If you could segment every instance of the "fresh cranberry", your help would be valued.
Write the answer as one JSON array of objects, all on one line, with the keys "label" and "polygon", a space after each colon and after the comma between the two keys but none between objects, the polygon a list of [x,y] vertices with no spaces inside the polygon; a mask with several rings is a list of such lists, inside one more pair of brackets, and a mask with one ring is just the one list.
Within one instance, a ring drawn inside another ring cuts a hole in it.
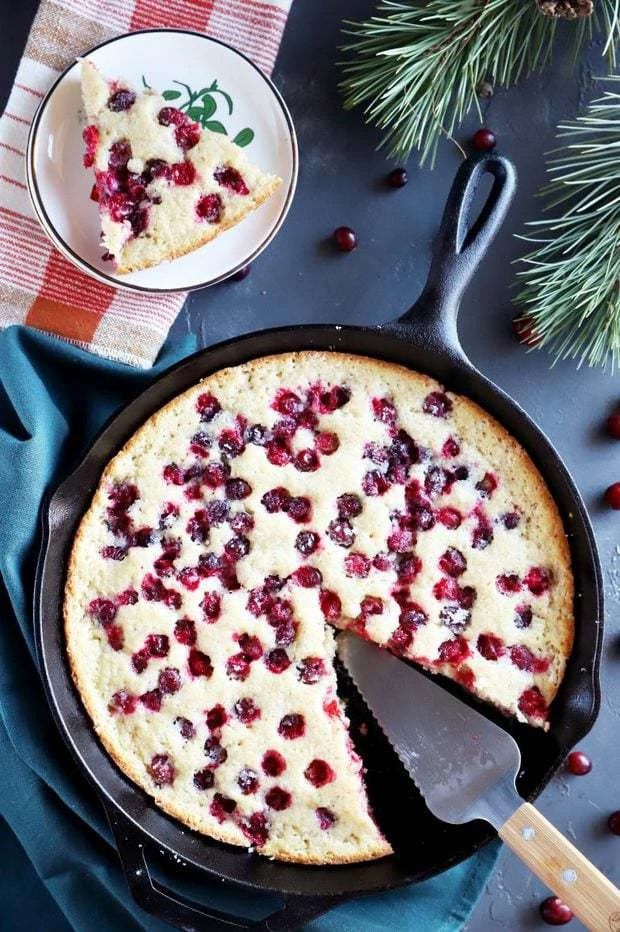
[{"label": "fresh cranberry", "polygon": [[318,788],[326,785],[335,779],[336,774],[327,762],[321,759],[313,759],[304,771],[304,777],[314,786]]},{"label": "fresh cranberry", "polygon": [[620,836],[620,810],[614,812],[609,816],[608,823],[609,830],[615,835]]},{"label": "fresh cranberry", "polygon": [[513,594],[519,592],[522,588],[520,579],[517,574],[503,574],[496,577],[496,586],[499,592],[503,594]]},{"label": "fresh cranberry", "polygon": [[395,168],[387,175],[387,184],[393,188],[400,188],[404,186],[408,183],[408,172],[403,168]]},{"label": "fresh cranberry", "polygon": [[385,475],[376,470],[371,470],[366,473],[362,480],[362,488],[366,495],[370,497],[380,496],[384,494],[389,487],[389,483]]},{"label": "fresh cranberry", "polygon": [[153,712],[159,712],[162,704],[162,691],[158,688],[146,692],[139,697],[142,704],[148,709]]},{"label": "fresh cranberry", "polygon": [[196,733],[195,725],[188,719],[178,715],[174,720],[174,724],[178,729],[182,737],[187,740],[194,738]]},{"label": "fresh cranberry", "polygon": [[291,603],[286,600],[279,599],[273,599],[271,605],[268,610],[268,621],[271,626],[275,627],[292,619],[293,615],[293,611]]},{"label": "fresh cranberry", "polygon": [[160,516],[159,523],[159,528],[162,530],[171,527],[179,516],[180,511],[177,505],[169,502],[164,507]]},{"label": "fresh cranberry", "polygon": [[221,406],[217,398],[212,393],[203,393],[198,398],[196,404],[197,411],[200,415],[200,420],[204,422],[211,422],[221,410]]},{"label": "fresh cranberry", "polygon": [[205,791],[212,788],[215,782],[215,778],[212,770],[206,767],[194,773],[193,780],[193,784],[198,790]]},{"label": "fresh cranberry", "polygon": [[315,811],[319,824],[320,830],[328,830],[335,824],[336,818],[332,811],[325,807],[318,807]]},{"label": "fresh cranberry", "polygon": [[439,418],[444,418],[449,414],[452,409],[452,402],[448,396],[444,393],[439,391],[435,391],[428,394],[424,400],[423,405],[423,412]]},{"label": "fresh cranberry", "polygon": [[103,598],[95,598],[89,604],[87,610],[89,615],[105,628],[113,622],[118,611],[117,607],[111,600]]},{"label": "fresh cranberry", "polygon": [[266,444],[266,452],[268,460],[274,465],[283,466],[287,464],[291,461],[292,455],[288,442],[284,437],[275,437]]},{"label": "fresh cranberry", "polygon": [[540,567],[533,567],[528,572],[523,581],[533,595],[540,596],[544,594],[549,588],[551,584],[551,577],[548,571]]},{"label": "fresh cranberry", "polygon": [[320,464],[319,458],[315,451],[311,449],[303,449],[296,454],[293,463],[296,469],[302,472],[311,472],[315,471],[319,468]]},{"label": "fresh cranberry", "polygon": [[273,599],[263,587],[257,587],[250,591],[246,607],[250,613],[257,617],[268,612],[271,608],[273,604]]},{"label": "fresh cranberry", "polygon": [[264,661],[266,666],[269,671],[275,674],[279,674],[285,671],[291,664],[290,658],[284,649],[280,647],[270,650],[265,656]]},{"label": "fresh cranberry", "polygon": [[557,926],[567,924],[573,919],[574,915],[570,908],[565,904],[556,896],[550,896],[541,903],[539,909],[541,917],[547,924]]},{"label": "fresh cranberry", "polygon": [[568,756],[566,764],[566,769],[573,775],[579,776],[588,774],[592,769],[592,762],[588,756],[582,751],[573,751]]},{"label": "fresh cranberry", "polygon": [[524,691],[519,698],[518,707],[525,715],[532,717],[545,718],[547,711],[547,705],[538,687],[534,686]]},{"label": "fresh cranberry", "polygon": [[237,803],[233,800],[219,793],[215,793],[209,809],[211,815],[217,819],[221,823],[237,809]]},{"label": "fresh cranberry", "polygon": [[180,570],[177,575],[178,580],[184,587],[190,591],[194,591],[199,587],[200,583],[201,575],[196,567],[188,566]]},{"label": "fresh cranberry", "polygon": [[274,410],[281,414],[293,417],[300,415],[304,408],[304,405],[299,396],[293,391],[286,389],[279,389],[271,406]]},{"label": "fresh cranberry", "polygon": [[108,711],[112,714],[120,713],[123,714],[130,714],[134,712],[137,705],[137,696],[130,694],[126,689],[122,689],[113,694],[108,705]]},{"label": "fresh cranberry", "polygon": [[267,841],[269,834],[269,824],[267,818],[263,812],[257,812],[240,820],[239,825],[243,833],[254,846],[258,847],[262,847]]},{"label": "fresh cranberry", "polygon": [[439,647],[439,661],[451,664],[455,666],[459,664],[468,657],[470,653],[467,641],[462,636],[458,636],[453,639],[443,642]]},{"label": "fresh cranberry", "polygon": [[213,668],[209,656],[199,650],[192,648],[189,654],[189,669],[194,677],[203,676],[210,679],[213,673]]},{"label": "fresh cranberry", "polygon": [[208,728],[213,731],[221,729],[227,721],[228,717],[224,708],[221,704],[217,704],[206,712],[206,723]]},{"label": "fresh cranberry", "polygon": [[460,452],[460,448],[459,444],[454,437],[450,436],[444,443],[441,451],[443,457],[448,458],[452,458],[458,456]]},{"label": "fresh cranberry", "polygon": [[371,561],[362,553],[357,552],[348,554],[344,559],[345,574],[350,577],[365,578],[368,576],[371,568]]},{"label": "fresh cranberry", "polygon": [[269,513],[276,513],[282,511],[287,511],[290,503],[290,495],[287,489],[283,487],[276,487],[264,493],[261,499],[261,503]]},{"label": "fresh cranberry", "polygon": [[229,657],[226,663],[226,673],[229,678],[242,681],[246,679],[250,673],[250,664],[243,653],[239,653]]},{"label": "fresh cranberry", "polygon": [[458,601],[459,588],[458,584],[453,578],[442,577],[433,587],[433,594],[438,601]]},{"label": "fresh cranberry", "polygon": [[366,617],[383,613],[384,608],[382,599],[375,596],[365,596],[361,602],[361,610],[362,616]]},{"label": "fresh cranberry", "polygon": [[338,450],[340,443],[338,436],[332,432],[322,432],[317,434],[315,440],[318,450],[325,455],[331,455]]},{"label": "fresh cranberry", "polygon": [[209,767],[215,769],[226,761],[228,756],[226,749],[221,744],[218,738],[213,736],[210,736],[205,740],[204,751]]},{"label": "fresh cranberry", "polygon": [[322,659],[317,657],[308,657],[301,660],[296,666],[298,680],[307,685],[315,684],[326,672],[325,665]]},{"label": "fresh cranberry", "polygon": [[136,94],[132,91],[128,89],[118,89],[108,97],[107,108],[114,112],[119,112],[127,110],[133,105],[136,99]]},{"label": "fresh cranberry", "polygon": [[475,487],[482,497],[487,498],[491,497],[493,493],[497,488],[499,483],[497,478],[493,473],[487,472],[483,477],[476,485]]},{"label": "fresh cranberry", "polygon": [[169,176],[172,183],[179,186],[189,186],[195,181],[196,175],[196,169],[192,162],[187,161],[171,164],[169,171]]},{"label": "fresh cranberry", "polygon": [[151,574],[146,574],[142,581],[141,586],[143,597],[148,601],[162,602],[169,607],[177,609],[181,607],[182,598],[180,593],[172,589],[167,589],[160,580]]},{"label": "fresh cranberry", "polygon": [[371,403],[373,412],[374,419],[390,426],[396,423],[397,413],[393,403],[386,398],[373,398]]},{"label": "fresh cranberry", "polygon": [[184,124],[188,118],[186,116],[182,111],[175,107],[168,106],[161,109],[158,114],[158,120],[159,124],[165,126],[171,125],[179,126]]},{"label": "fresh cranberry", "polygon": [[462,524],[462,515],[457,509],[450,507],[442,507],[437,512],[437,520],[444,526],[449,529],[456,529]]},{"label": "fresh cranberry", "polygon": [[310,520],[312,512],[312,507],[310,499],[305,496],[297,496],[290,499],[287,510],[288,516],[297,523],[306,523]]},{"label": "fresh cranberry", "polygon": [[473,530],[472,537],[472,548],[479,550],[485,549],[493,540],[494,535],[492,526],[488,518],[481,507],[477,507],[474,511],[476,519],[476,525]]},{"label": "fresh cranberry", "polygon": [[200,197],[196,205],[196,214],[199,220],[205,220],[211,224],[216,224],[220,222],[223,208],[222,200],[219,194],[215,193],[211,193]]},{"label": "fresh cranberry", "polygon": [[291,794],[287,791],[279,787],[275,786],[270,789],[265,796],[265,801],[268,807],[278,811],[282,811],[290,807],[292,800]]},{"label": "fresh cranberry", "polygon": [[620,482],[615,482],[607,488],[604,494],[605,503],[611,508],[615,510],[620,510]]},{"label": "fresh cranberry", "polygon": [[259,786],[258,774],[250,768],[246,767],[239,772],[237,779],[237,783],[243,795],[250,795],[255,794]]},{"label": "fresh cranberry", "polygon": [[147,767],[148,772],[156,786],[170,785],[174,782],[175,774],[175,769],[170,757],[166,754],[158,754],[153,756],[150,763]]},{"label": "fresh cranberry", "polygon": [[133,654],[131,658],[131,664],[136,673],[140,674],[147,668],[150,657],[148,652],[144,647]]},{"label": "fresh cranberry", "polygon": [[210,534],[210,527],[206,511],[201,509],[197,511],[189,520],[186,526],[186,531],[193,542],[200,543],[204,543],[208,542]]},{"label": "fresh cranberry", "polygon": [[320,591],[319,601],[321,610],[325,618],[330,621],[334,621],[340,618],[342,608],[340,599],[337,594],[329,590],[324,589]]},{"label": "fresh cranberry", "polygon": [[613,413],[607,418],[606,425],[608,433],[615,439],[620,439],[620,413]]},{"label": "fresh cranberry", "polygon": [[298,626],[296,622],[290,619],[276,626],[275,635],[275,641],[278,646],[283,647],[287,647],[291,645],[296,638]]},{"label": "fresh cranberry", "polygon": [[296,550],[304,556],[309,556],[316,551],[320,539],[317,533],[310,531],[301,531],[297,536],[295,543]]},{"label": "fresh cranberry", "polygon": [[238,641],[239,646],[246,660],[251,661],[259,659],[263,654],[263,648],[260,639],[256,636],[244,633],[239,636]]},{"label": "fresh cranberry", "polygon": [[169,640],[168,636],[161,634],[149,634],[145,640],[145,649],[150,657],[163,658],[167,656],[169,652]]},{"label": "fresh cranberry", "polygon": [[193,621],[188,618],[176,620],[174,630],[174,636],[179,643],[185,644],[191,646],[196,643],[197,636],[195,624]]},{"label": "fresh cranberry", "polygon": [[165,466],[163,470],[163,476],[164,480],[167,484],[182,485],[184,484],[184,471],[177,465],[173,463]]},{"label": "fresh cranberry", "polygon": [[510,530],[514,529],[519,525],[521,518],[518,512],[508,512],[503,514],[500,519],[502,523],[506,530]]},{"label": "fresh cranberry", "polygon": [[188,119],[185,123],[180,125],[175,128],[175,139],[179,147],[185,151],[187,151],[195,146],[199,142],[201,133],[199,124]]},{"label": "fresh cranberry", "polygon": [[510,655],[511,661],[517,668],[528,672],[539,673],[546,672],[549,666],[549,661],[543,658],[537,658],[528,648],[523,645],[514,645],[510,650]]},{"label": "fresh cranberry", "polygon": [[449,547],[440,558],[439,562],[439,566],[441,570],[452,577],[456,578],[462,574],[467,569],[467,561],[461,552],[453,547]]},{"label": "fresh cranberry", "polygon": [[237,561],[243,558],[249,553],[251,545],[249,539],[242,535],[238,535],[226,542],[224,546],[224,549],[226,553],[232,560]]},{"label": "fresh cranberry", "polygon": [[253,529],[255,525],[255,521],[253,515],[245,511],[238,511],[229,517],[229,524],[232,530],[239,534]]},{"label": "fresh cranberry", "polygon": [[[130,143],[126,140],[120,140],[113,143],[110,147],[108,154],[108,166],[111,170],[116,171],[126,168],[128,162],[132,157],[132,151]],[[143,196],[143,190],[140,195]]]},{"label": "fresh cranberry", "polygon": [[288,740],[293,740],[302,737],[305,733],[305,720],[303,715],[296,713],[292,713],[284,716],[281,720],[278,726],[278,733],[284,738]]},{"label": "fresh cranberry", "polygon": [[261,764],[263,770],[268,776],[277,777],[281,775],[286,769],[286,761],[282,754],[275,750],[268,750],[263,756]]},{"label": "fresh cranberry", "polygon": [[536,346],[542,341],[542,334],[537,331],[537,321],[533,315],[520,315],[512,319],[512,329],[514,334],[521,343],[528,346]]},{"label": "fresh cranberry", "polygon": [[234,478],[226,481],[225,486],[225,492],[227,499],[235,501],[242,500],[248,497],[252,491],[251,485],[245,480],[241,478]]},{"label": "fresh cranberry", "polygon": [[162,693],[171,694],[178,692],[181,687],[181,679],[180,672],[177,668],[167,667],[160,671],[158,679],[158,686]]},{"label": "fresh cranberry", "polygon": [[95,159],[96,150],[99,140],[99,133],[96,126],[92,125],[87,125],[81,134],[86,147],[85,153],[83,157],[83,165],[87,168],[93,166]]},{"label": "fresh cranberry", "polygon": [[495,148],[496,144],[496,138],[493,132],[486,128],[480,128],[473,136],[471,141],[474,148],[479,151],[488,152]]},{"label": "fresh cranberry", "polygon": [[252,699],[247,697],[245,697],[238,700],[234,705],[233,710],[236,716],[242,724],[249,725],[261,717],[261,710],[257,707]]},{"label": "fresh cranberry", "polygon": [[327,534],[332,541],[338,545],[345,548],[350,548],[354,542],[355,538],[355,532],[347,519],[334,519],[329,524],[327,530]]},{"label": "fresh cranberry", "polygon": [[358,243],[356,234],[351,228],[344,226],[335,229],[333,235],[333,240],[336,246],[339,251],[348,252],[357,248]]},{"label": "fresh cranberry", "polygon": [[484,658],[489,661],[496,661],[506,653],[506,649],[501,638],[489,633],[479,635],[477,642],[477,649]]},{"label": "fresh cranberry", "polygon": [[382,572],[387,572],[393,568],[393,558],[390,554],[383,552],[379,552],[373,559],[373,564],[374,568]]},{"label": "fresh cranberry", "polygon": [[418,557],[410,553],[398,554],[396,565],[396,571],[399,582],[404,583],[410,583],[414,582],[422,567],[422,562]]},{"label": "fresh cranberry", "polygon": [[322,574],[316,567],[308,566],[301,566],[291,575],[291,579],[298,585],[304,588],[314,588],[320,586],[322,579]]},{"label": "fresh cranberry", "polygon": [[446,470],[439,466],[430,466],[426,472],[424,482],[424,487],[428,496],[432,499],[450,491],[452,483],[451,475]]},{"label": "fresh cranberry", "polygon": [[214,171],[213,176],[217,183],[239,195],[249,195],[249,189],[240,173],[235,169],[230,166],[219,166]]}]

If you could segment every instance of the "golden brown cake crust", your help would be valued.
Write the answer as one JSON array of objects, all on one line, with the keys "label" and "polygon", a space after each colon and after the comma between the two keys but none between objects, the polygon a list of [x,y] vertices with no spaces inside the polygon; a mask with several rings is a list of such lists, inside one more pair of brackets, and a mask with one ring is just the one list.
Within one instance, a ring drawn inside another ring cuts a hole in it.
[{"label": "golden brown cake crust", "polygon": [[[78,527],[69,563],[64,609],[67,650],[73,679],[102,743],[121,770],[153,797],[161,808],[188,826],[229,844],[249,844],[233,821],[220,825],[189,808],[167,788],[155,788],[141,761],[120,745],[116,727],[119,717],[106,716],[101,682],[92,683],[92,665],[87,662],[85,651],[93,649],[93,657],[100,657],[104,642],[85,615],[85,601],[101,582],[96,570],[94,590],[85,583],[85,570],[97,544],[96,530],[107,505],[107,490],[113,482],[128,475],[137,463],[136,483],[140,484],[140,463],[145,463],[151,442],[161,460],[161,439],[181,424],[199,395],[209,391],[222,399],[222,407],[241,411],[257,404],[263,391],[261,404],[267,413],[273,385],[291,388],[307,384],[310,376],[329,382],[349,382],[354,393],[368,394],[377,384],[386,395],[392,390],[395,404],[405,401],[413,409],[415,401],[441,389],[433,379],[403,367],[370,358],[338,353],[309,351],[265,357],[213,374],[174,399],[152,416],[132,437],[106,467],[90,507]],[[468,458],[491,463],[504,482],[510,501],[517,501],[522,518],[521,530],[530,552],[546,554],[546,564],[553,569],[554,585],[545,597],[544,624],[529,642],[532,652],[542,648],[553,654],[551,668],[534,679],[547,704],[551,702],[560,684],[573,641],[573,585],[568,544],[559,512],[550,492],[528,454],[496,420],[469,399],[448,393],[453,405],[449,420],[450,431],[467,443]],[[358,806],[350,817],[361,819],[358,842],[348,847],[344,843],[336,850],[304,850],[285,836],[269,840],[262,853],[281,859],[305,863],[348,863],[389,855],[391,848],[369,822],[364,822]],[[293,475],[286,466],[284,471],[271,470],[266,487],[305,481],[308,474]],[[487,688],[482,675],[481,697],[517,715],[510,702],[502,703],[501,689],[493,696],[493,684]],[[343,621],[355,617],[345,609],[357,583],[342,579]],[[321,479],[322,470],[312,474],[327,485],[319,490],[323,496],[333,477],[324,458],[328,479]],[[335,419],[335,429],[343,432],[345,423],[344,407]],[[449,666],[437,664],[431,668],[452,676]],[[429,436],[446,425],[428,423]],[[401,421],[409,426],[415,414],[404,413]],[[424,658],[403,650],[403,654],[424,663]],[[535,717],[525,716],[533,724],[547,726]],[[318,624],[315,613],[309,612],[310,624]],[[325,578],[329,578],[327,568],[317,559]],[[244,470],[242,457],[231,464]],[[360,531],[360,537],[371,538],[373,532]],[[504,557],[503,543],[496,541],[496,546]],[[331,642],[324,657],[333,656]],[[115,680],[105,685],[110,695]],[[370,636],[382,643],[378,631]],[[511,668],[504,676],[517,676]],[[488,597],[498,599],[489,587]],[[263,468],[252,468],[248,476]],[[257,504],[248,499],[257,513]],[[471,561],[479,558],[472,552]]]}]

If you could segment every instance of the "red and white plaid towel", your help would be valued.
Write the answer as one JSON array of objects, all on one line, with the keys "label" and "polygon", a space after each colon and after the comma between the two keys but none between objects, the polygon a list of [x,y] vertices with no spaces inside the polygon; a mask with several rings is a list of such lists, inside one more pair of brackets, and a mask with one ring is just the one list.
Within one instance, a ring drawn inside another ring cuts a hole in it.
[{"label": "red and white plaid towel", "polygon": [[181,294],[156,297],[116,289],[91,279],[65,260],[47,239],[33,214],[25,186],[25,153],[28,131],[38,104],[57,76],[75,57],[117,34],[144,28],[175,27],[201,31],[227,42],[252,58],[268,74],[273,68],[291,0],[105,0],[41,0],[5,111],[0,120],[0,328],[15,324],[25,324],[52,333],[94,353],[140,367],[150,367],[186,297]]}]

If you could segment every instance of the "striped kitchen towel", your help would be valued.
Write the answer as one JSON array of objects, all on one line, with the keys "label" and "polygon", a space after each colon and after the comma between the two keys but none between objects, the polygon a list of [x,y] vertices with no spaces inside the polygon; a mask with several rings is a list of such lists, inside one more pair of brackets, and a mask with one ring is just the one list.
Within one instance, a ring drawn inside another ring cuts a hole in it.
[{"label": "striped kitchen towel", "polygon": [[271,73],[292,0],[102,0],[41,0],[4,114],[0,119],[0,329],[13,324],[25,324],[56,335],[93,353],[140,367],[150,367],[184,301],[185,294],[146,296],[98,283],[67,262],[47,239],[33,214],[25,184],[25,152],[29,126],[40,101],[57,76],[77,56],[113,36],[142,28],[173,27],[201,31],[231,44],[252,58],[263,71]]}]

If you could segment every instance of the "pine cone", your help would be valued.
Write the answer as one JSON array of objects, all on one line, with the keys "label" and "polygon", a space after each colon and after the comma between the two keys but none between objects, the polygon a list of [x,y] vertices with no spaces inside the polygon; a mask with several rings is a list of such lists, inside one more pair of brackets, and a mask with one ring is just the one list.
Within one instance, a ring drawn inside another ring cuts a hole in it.
[{"label": "pine cone", "polygon": [[574,19],[591,15],[593,11],[593,0],[534,0],[540,12],[544,15],[556,18]]}]

